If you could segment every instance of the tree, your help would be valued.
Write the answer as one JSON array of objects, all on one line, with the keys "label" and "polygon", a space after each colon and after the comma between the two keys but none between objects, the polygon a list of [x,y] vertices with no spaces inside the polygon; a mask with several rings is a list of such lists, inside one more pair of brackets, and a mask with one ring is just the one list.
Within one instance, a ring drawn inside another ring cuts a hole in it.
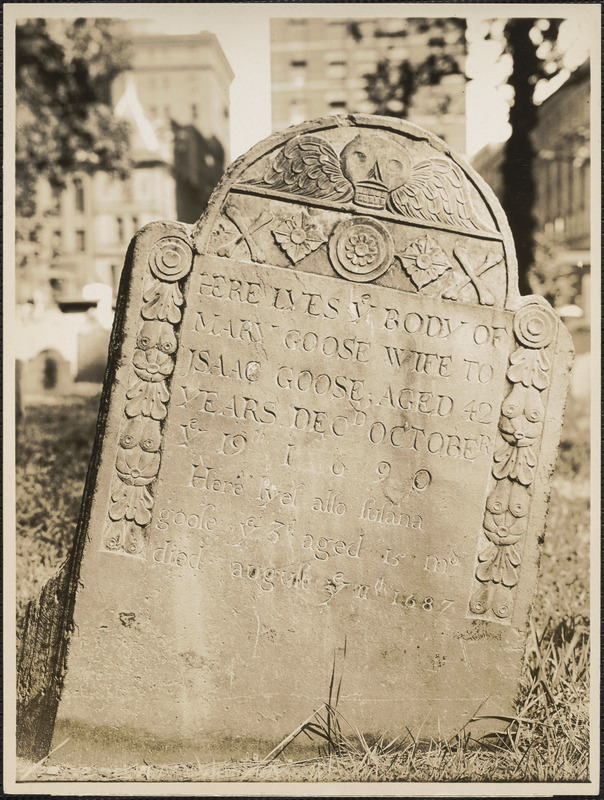
[{"label": "tree", "polygon": [[110,101],[110,89],[112,78],[128,67],[128,53],[124,43],[114,32],[112,20],[97,19],[56,20],[32,19],[16,25],[16,201],[18,217],[33,217],[36,213],[36,187],[39,177],[45,178],[56,191],[64,188],[68,175],[78,172],[92,173],[96,170],[105,170],[123,177],[129,172],[128,124],[113,117]]},{"label": "tree", "polygon": [[535,240],[536,224],[534,209],[536,191],[534,174],[535,152],[532,140],[532,133],[537,123],[537,113],[534,101],[534,91],[539,80],[553,77],[559,69],[559,55],[554,47],[561,20],[510,19],[504,27],[505,51],[512,56],[513,66],[508,82],[515,92],[509,118],[512,133],[504,146],[503,160],[501,169],[503,182],[502,205],[507,217],[515,244],[518,261],[518,274],[519,290],[521,294],[530,294],[532,290],[529,280],[529,273],[535,262]]},{"label": "tree", "polygon": [[[391,35],[404,39],[411,33],[425,34],[430,32],[434,34],[427,41],[428,53],[422,61],[414,63],[406,58],[396,62],[386,59],[379,60],[375,73],[365,75],[367,96],[374,107],[374,113],[403,119],[408,117],[417,90],[422,86],[434,86],[439,84],[445,75],[462,74],[462,69],[457,56],[457,51],[465,49],[465,24],[463,20],[441,18],[435,19],[407,19],[405,26]],[[358,42],[361,35],[357,25],[356,30],[350,30],[351,36]],[[378,29],[376,36],[384,35]],[[443,106],[441,113],[447,111]]]}]

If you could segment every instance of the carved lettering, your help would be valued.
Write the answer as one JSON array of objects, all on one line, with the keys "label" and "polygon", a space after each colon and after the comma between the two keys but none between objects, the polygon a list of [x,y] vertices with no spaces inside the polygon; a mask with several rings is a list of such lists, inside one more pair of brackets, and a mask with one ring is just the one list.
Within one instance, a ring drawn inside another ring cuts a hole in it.
[{"label": "carved lettering", "polygon": [[192,462],[192,474],[188,486],[194,488],[213,492],[221,494],[232,494],[238,497],[243,491],[243,485],[238,478],[226,480],[222,477],[218,477],[220,473],[213,467],[203,465],[200,457]]},{"label": "carved lettering", "polygon": [[177,510],[164,508],[160,510],[158,520],[155,527],[159,530],[167,530],[171,524],[186,529],[192,529],[210,532],[215,529],[217,522],[215,515],[216,507],[212,504],[204,504],[194,513],[187,513],[181,510]]},{"label": "carved lettering", "polygon": [[388,363],[392,366],[400,368],[406,366],[409,371],[425,374],[434,377],[451,378],[451,371],[452,357],[449,355],[440,355],[436,353],[427,353],[422,351],[400,348],[389,345],[382,345],[386,351]]},{"label": "carved lettering", "polygon": [[284,345],[289,350],[338,358],[345,361],[357,361],[361,363],[368,363],[371,346],[370,342],[359,340],[354,337],[341,339],[334,336],[321,337],[312,330],[304,333],[299,330],[289,330],[284,336]]},{"label": "carved lettering", "polygon": [[371,443],[377,445],[386,444],[396,448],[401,447],[444,457],[472,461],[484,454],[488,456],[491,452],[492,439],[488,434],[481,434],[476,437],[462,437],[455,434],[445,434],[438,431],[427,433],[425,429],[413,426],[406,422],[402,425],[390,427],[379,421],[373,423],[368,430],[368,437]]},{"label": "carved lettering", "polygon": [[333,490],[329,490],[327,497],[323,499],[318,497],[313,500],[312,510],[324,513],[334,514],[338,516],[344,515],[346,511],[346,507],[341,492],[334,492]]},{"label": "carved lettering", "polygon": [[236,302],[244,303],[252,305],[258,305],[263,295],[261,284],[257,282],[242,281],[237,279],[229,279],[224,276],[219,274],[211,275],[207,273],[201,273],[199,277],[199,285],[198,294],[204,296],[209,296],[221,299],[226,299]]},{"label": "carved lettering", "polygon": [[390,384],[375,405],[379,407],[389,407],[423,414],[429,416],[437,416],[443,418],[449,417],[452,413],[454,408],[454,401],[450,396],[436,394],[430,391],[423,391],[413,388],[393,389]]},{"label": "carved lettering", "polygon": [[488,363],[482,363],[472,360],[464,359],[464,364],[467,365],[463,380],[473,383],[489,384],[493,376],[493,366]]},{"label": "carved lettering", "polygon": [[339,555],[346,555],[352,558],[360,558],[360,553],[364,535],[360,535],[357,541],[349,544],[342,540],[337,541],[331,538],[323,537],[316,537],[308,533],[304,537],[302,548],[312,551],[314,558],[321,561],[325,561],[332,557]]},{"label": "carved lettering", "polygon": [[320,294],[305,292],[298,293],[294,290],[277,287],[272,291],[274,291],[273,307],[279,310],[292,311],[300,311],[312,317],[319,317],[333,320],[338,316],[339,312],[340,297],[331,297],[324,300]]},{"label": "carved lettering", "polygon": [[269,592],[273,591],[276,585],[280,585],[286,588],[308,590],[310,578],[310,566],[302,563],[295,572],[285,568],[268,567],[249,564],[244,566],[243,562],[232,562],[230,567],[232,578],[247,578],[258,583],[262,591]]},{"label": "carved lettering", "polygon": [[264,507],[276,500],[278,505],[287,506],[296,506],[302,491],[305,487],[304,483],[293,484],[292,487],[285,490],[280,489],[271,482],[267,476],[262,476],[259,491],[257,498],[261,506]]},{"label": "carved lettering", "polygon": [[380,524],[409,528],[416,530],[422,530],[422,517],[418,515],[412,515],[402,511],[394,504],[389,499],[379,504],[373,496],[364,501],[359,519]]},{"label": "carved lettering", "polygon": [[425,315],[415,312],[410,312],[403,315],[397,308],[386,308],[382,327],[387,330],[401,329],[408,334],[417,335],[424,335],[430,338],[447,339],[467,324],[467,320],[460,320],[452,324],[451,319],[432,315]]},{"label": "carved lettering", "polygon": [[153,552],[152,559],[154,563],[161,564],[172,565],[198,571],[201,569],[202,562],[203,544],[199,544],[199,550],[189,553],[181,548],[170,540],[166,540],[163,545],[157,548]]},{"label": "carved lettering", "polygon": [[303,392],[308,392],[318,396],[327,396],[337,399],[349,400],[358,403],[364,399],[364,390],[363,380],[341,376],[332,377],[325,372],[313,374],[310,370],[295,370],[287,365],[278,369],[276,375],[277,387],[285,389],[293,389]]}]

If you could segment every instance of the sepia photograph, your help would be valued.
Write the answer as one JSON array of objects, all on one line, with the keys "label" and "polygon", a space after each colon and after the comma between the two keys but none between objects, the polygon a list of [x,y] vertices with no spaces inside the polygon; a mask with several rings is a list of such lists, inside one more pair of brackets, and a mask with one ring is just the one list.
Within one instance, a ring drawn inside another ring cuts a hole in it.
[{"label": "sepia photograph", "polygon": [[600,196],[601,9],[599,3],[13,3],[4,5],[4,791],[6,795],[283,796],[598,796],[600,777]]}]

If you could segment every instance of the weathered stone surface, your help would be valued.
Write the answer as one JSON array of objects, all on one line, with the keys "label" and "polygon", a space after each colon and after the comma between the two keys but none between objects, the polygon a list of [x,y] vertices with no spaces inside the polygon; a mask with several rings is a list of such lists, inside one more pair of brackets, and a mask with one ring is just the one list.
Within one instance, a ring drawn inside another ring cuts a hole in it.
[{"label": "weathered stone surface", "polygon": [[137,234],[127,258],[95,451],[65,594],[60,658],[42,678],[39,654],[21,669],[22,753],[44,753],[51,741],[34,733],[40,695],[53,689],[58,707],[54,738],[74,735],[60,753],[65,760],[179,759],[236,755],[274,746],[329,697],[330,684],[341,682],[338,710],[366,733],[452,735],[467,725],[493,730],[513,711],[537,571],[538,556],[572,356],[570,338],[549,305],[538,297],[518,297],[513,245],[500,206],[478,176],[448,153],[441,142],[415,127],[376,117],[320,119],[267,139],[231,167],[199,225],[151,224]]}]

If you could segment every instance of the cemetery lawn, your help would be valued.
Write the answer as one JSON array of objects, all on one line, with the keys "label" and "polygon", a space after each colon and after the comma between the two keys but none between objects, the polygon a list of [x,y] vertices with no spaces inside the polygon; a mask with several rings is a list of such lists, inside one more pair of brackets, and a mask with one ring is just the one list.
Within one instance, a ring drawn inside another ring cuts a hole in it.
[{"label": "cemetery lawn", "polygon": [[[557,467],[553,480],[546,534],[517,711],[505,737],[478,742],[461,736],[449,741],[420,742],[416,730],[395,742],[362,740],[341,720],[341,737],[328,742],[315,735],[318,757],[300,761],[290,760],[287,748],[269,764],[261,762],[267,753],[250,754],[250,760],[209,764],[125,765],[119,769],[69,767],[60,764],[60,751],[37,766],[21,760],[17,763],[17,779],[31,781],[338,781],[585,781],[589,780],[589,660],[590,648],[589,609],[589,401],[570,397],[567,406]],[[28,407],[18,435],[16,466],[17,515],[16,538],[17,596],[17,633],[21,631],[27,601],[36,595],[70,551],[93,440],[99,398],[74,397]],[[328,698],[316,698],[318,707]]]}]

